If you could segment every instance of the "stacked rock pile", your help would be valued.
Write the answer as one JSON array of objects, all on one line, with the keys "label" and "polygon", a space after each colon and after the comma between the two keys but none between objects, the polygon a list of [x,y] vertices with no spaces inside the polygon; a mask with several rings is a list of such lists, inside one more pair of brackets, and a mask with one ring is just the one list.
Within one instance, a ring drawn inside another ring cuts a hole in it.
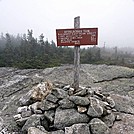
[{"label": "stacked rock pile", "polygon": [[110,134],[110,129],[113,125],[115,121],[120,119],[116,113],[115,104],[114,100],[112,99],[108,93],[102,93],[100,88],[82,87],[81,86],[77,92],[69,85],[63,85],[59,84],[53,85],[49,82],[43,82],[35,86],[34,86],[32,90],[29,91],[26,95],[21,97],[19,102],[20,106],[17,110],[17,114],[13,116],[17,124],[20,128],[21,133],[27,134]]}]

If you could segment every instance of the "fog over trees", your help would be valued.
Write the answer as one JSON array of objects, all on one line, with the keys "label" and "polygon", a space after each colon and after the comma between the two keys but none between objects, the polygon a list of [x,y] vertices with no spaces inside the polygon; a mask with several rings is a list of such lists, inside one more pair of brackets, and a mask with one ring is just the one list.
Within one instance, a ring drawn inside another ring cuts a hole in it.
[{"label": "fog over trees", "polygon": [[[0,40],[0,67],[7,67],[28,68],[42,68],[58,66],[62,64],[73,64],[74,51],[73,47],[57,47],[54,41],[48,42],[50,41],[46,40],[43,39],[47,37],[44,37],[43,33],[41,34],[40,35],[38,39],[34,37],[33,36],[33,31],[28,29],[27,34],[26,34],[14,36],[8,33],[5,34],[1,33]],[[117,65],[121,65],[126,66],[133,67],[133,62],[134,64],[133,57],[134,57],[131,49],[127,48],[120,48],[116,47],[112,48],[107,48],[104,44],[104,47],[100,48],[96,46],[91,46],[87,48],[81,48],[81,64],[100,64]]]}]

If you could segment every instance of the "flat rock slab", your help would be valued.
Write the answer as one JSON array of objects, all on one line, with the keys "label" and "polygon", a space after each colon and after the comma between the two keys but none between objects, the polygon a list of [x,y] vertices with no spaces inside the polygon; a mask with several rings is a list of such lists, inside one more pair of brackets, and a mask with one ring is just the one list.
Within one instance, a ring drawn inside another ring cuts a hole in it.
[{"label": "flat rock slab", "polygon": [[113,126],[111,130],[111,134],[134,134],[134,115],[127,114],[121,113],[120,112],[121,120],[122,121],[116,121]]},{"label": "flat rock slab", "polygon": [[115,108],[117,111],[131,114],[134,114],[134,99],[130,98],[132,97],[117,95],[119,94],[113,94],[112,96],[111,94],[111,98],[115,101]]}]

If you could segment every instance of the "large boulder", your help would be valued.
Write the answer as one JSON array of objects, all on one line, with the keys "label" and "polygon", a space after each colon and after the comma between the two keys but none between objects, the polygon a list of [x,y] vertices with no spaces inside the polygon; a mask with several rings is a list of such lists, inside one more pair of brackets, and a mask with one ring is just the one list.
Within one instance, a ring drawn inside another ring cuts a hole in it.
[{"label": "large boulder", "polygon": [[60,110],[62,109],[57,109],[55,114],[54,125],[57,129],[64,129],[66,127],[70,126],[74,124],[83,123],[88,123],[89,121],[89,117],[85,114],[81,114],[76,111],[78,110],[72,109],[64,109]]}]

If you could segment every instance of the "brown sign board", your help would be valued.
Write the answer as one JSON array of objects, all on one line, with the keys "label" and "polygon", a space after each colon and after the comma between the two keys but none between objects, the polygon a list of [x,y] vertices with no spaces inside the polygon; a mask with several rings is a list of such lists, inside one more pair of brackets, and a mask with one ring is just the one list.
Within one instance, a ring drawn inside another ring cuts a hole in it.
[{"label": "brown sign board", "polygon": [[56,32],[57,42],[57,46],[73,46],[88,45],[97,45],[98,41],[98,28],[80,28],[76,29],[57,29]]}]

